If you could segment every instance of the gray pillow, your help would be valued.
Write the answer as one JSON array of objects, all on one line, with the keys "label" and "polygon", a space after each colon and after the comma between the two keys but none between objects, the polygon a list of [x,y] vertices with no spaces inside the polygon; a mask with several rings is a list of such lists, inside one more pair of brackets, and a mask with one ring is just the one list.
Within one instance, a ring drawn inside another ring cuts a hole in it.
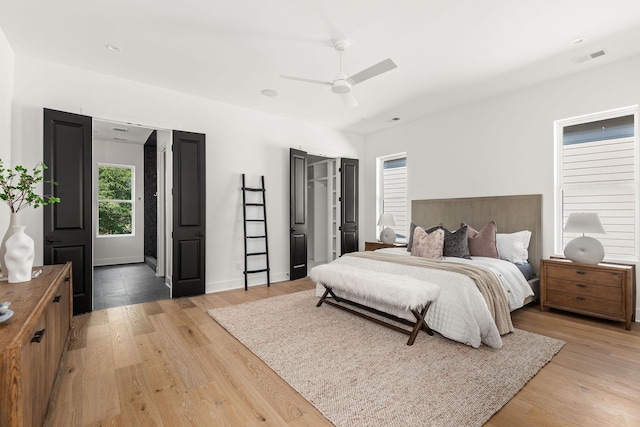
[{"label": "gray pillow", "polygon": [[456,257],[470,259],[469,247],[467,231],[468,227],[464,225],[452,232],[443,227],[445,234],[443,256],[448,257]]}]

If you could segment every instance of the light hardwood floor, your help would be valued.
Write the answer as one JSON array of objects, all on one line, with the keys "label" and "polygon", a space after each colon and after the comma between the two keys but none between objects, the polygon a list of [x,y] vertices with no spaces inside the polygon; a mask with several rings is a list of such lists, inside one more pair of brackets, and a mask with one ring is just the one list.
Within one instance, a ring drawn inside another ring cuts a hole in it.
[{"label": "light hardwood floor", "polygon": [[[317,410],[206,314],[208,309],[309,289],[314,285],[307,279],[241,290],[235,290],[176,300],[166,300],[103,310],[75,317],[69,348],[45,426],[333,426]],[[620,324],[556,311],[541,313],[536,305],[516,311],[512,316],[516,327],[565,340],[568,344],[503,408],[486,424],[490,426],[538,426],[542,425],[617,426],[640,426],[640,324],[634,323],[630,332]]]}]

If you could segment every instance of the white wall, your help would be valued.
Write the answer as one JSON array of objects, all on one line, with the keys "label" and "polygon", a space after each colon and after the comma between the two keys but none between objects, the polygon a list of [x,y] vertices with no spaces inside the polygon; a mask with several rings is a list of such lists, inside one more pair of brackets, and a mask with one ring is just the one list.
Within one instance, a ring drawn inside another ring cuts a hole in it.
[{"label": "white wall", "polygon": [[[363,137],[276,116],[270,115],[161,88],[48,62],[15,55],[15,79],[12,124],[15,129],[13,143],[14,157],[28,165],[42,159],[42,109],[46,107],[110,120],[139,123],[149,127],[186,130],[206,134],[207,190],[206,274],[207,292],[245,285],[240,268],[243,262],[241,190],[241,174],[246,172],[249,186],[258,184],[260,175],[266,175],[272,281],[287,280],[289,267],[289,147],[302,148],[315,153],[363,159]],[[34,211],[25,219],[35,241],[42,241],[42,210]],[[35,264],[42,263],[42,248],[37,246]]]},{"label": "white wall", "polygon": [[[14,53],[2,29],[0,27],[0,157],[3,161],[4,167],[10,167],[14,165],[11,158],[11,124],[14,77]],[[0,206],[0,239],[8,228],[9,222],[10,211],[8,207]]]},{"label": "white wall", "polygon": [[[629,59],[462,107],[374,134],[366,138],[365,175],[366,182],[375,182],[375,161],[377,157],[403,151],[407,151],[408,175],[408,200],[418,199],[526,194],[543,194],[543,254],[546,258],[554,253],[554,121],[566,118],[633,105],[640,104],[640,56]],[[362,225],[364,239],[374,239],[376,231],[375,218],[369,214]],[[365,211],[375,212],[375,186],[366,186],[365,191]]]},{"label": "white wall", "polygon": [[[94,240],[93,254],[95,266],[144,262],[144,256],[144,149],[143,145],[93,139],[93,165],[92,169],[93,177],[93,208]],[[98,164],[106,164],[134,166],[134,195],[135,199],[134,210],[134,233],[130,236],[105,236],[97,237],[97,218]],[[152,199],[151,204],[156,202]]]}]

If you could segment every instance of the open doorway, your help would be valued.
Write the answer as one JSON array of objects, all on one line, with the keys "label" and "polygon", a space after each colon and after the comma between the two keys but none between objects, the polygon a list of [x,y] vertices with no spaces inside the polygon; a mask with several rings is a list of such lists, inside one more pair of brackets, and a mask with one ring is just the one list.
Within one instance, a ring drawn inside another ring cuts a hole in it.
[{"label": "open doorway", "polygon": [[166,148],[170,145],[171,131],[93,119],[93,151],[93,249],[93,310],[170,298],[171,290],[165,276],[167,258],[165,249],[166,217],[165,200]]},{"label": "open doorway", "polygon": [[310,269],[317,265],[328,263],[341,255],[340,248],[339,223],[340,219],[339,204],[340,194],[338,170],[338,159],[307,154],[308,231],[307,268]]}]

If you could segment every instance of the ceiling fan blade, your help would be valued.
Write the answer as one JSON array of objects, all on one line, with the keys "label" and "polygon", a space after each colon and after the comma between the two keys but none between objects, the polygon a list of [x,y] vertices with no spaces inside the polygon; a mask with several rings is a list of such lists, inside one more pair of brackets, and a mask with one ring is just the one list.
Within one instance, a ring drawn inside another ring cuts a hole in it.
[{"label": "ceiling fan blade", "polygon": [[383,73],[391,70],[397,68],[397,66],[392,60],[388,58],[350,77],[354,85]]},{"label": "ceiling fan blade", "polygon": [[355,97],[351,91],[341,95],[342,98],[346,106],[350,108],[355,108],[359,106],[357,99]]},{"label": "ceiling fan blade", "polygon": [[322,81],[310,79],[296,77],[283,75],[280,75],[281,78],[286,79],[305,82],[325,85],[329,85],[330,86],[334,84],[332,82]]}]

